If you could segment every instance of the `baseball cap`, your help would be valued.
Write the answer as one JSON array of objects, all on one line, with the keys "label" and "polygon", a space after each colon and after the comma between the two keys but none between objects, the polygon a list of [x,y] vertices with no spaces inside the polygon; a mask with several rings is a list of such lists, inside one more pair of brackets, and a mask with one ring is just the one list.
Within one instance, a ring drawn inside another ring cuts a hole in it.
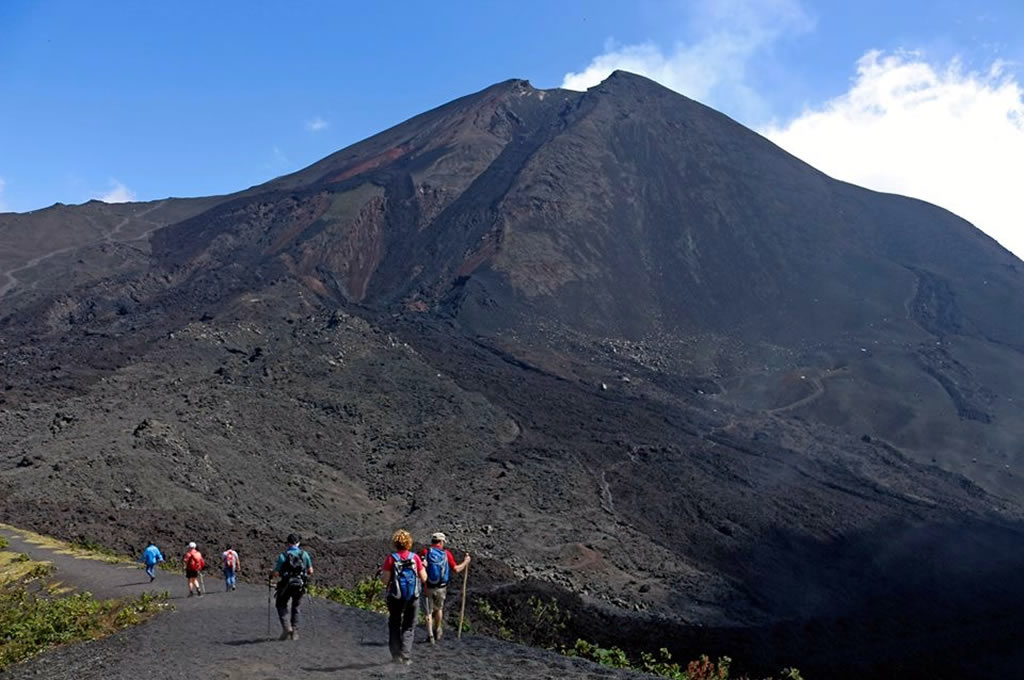
[{"label": "baseball cap", "polygon": [[442,532],[436,532],[431,535],[431,541],[434,542],[446,541],[446,535]]},{"label": "baseball cap", "polygon": [[196,543],[194,542],[189,542],[187,547],[190,548],[196,548]]}]

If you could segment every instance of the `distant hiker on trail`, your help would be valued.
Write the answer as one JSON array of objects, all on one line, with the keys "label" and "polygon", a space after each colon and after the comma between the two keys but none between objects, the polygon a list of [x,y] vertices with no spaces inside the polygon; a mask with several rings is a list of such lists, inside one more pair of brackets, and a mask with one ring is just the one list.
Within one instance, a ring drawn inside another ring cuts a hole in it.
[{"label": "distant hiker on trail", "polygon": [[238,553],[229,544],[228,548],[222,554],[223,571],[225,579],[225,586],[227,591],[234,591],[236,588],[236,582],[237,576],[240,571],[240,563]]},{"label": "distant hiker on trail", "polygon": [[165,561],[158,547],[150,540],[138,561],[146,564],[145,569],[151,584],[155,579],[155,568],[158,563]]},{"label": "distant hiker on trail", "polygon": [[388,555],[381,568],[381,580],[387,584],[387,605],[389,613],[388,625],[389,629],[389,646],[393,663],[410,664],[418,602],[423,582],[427,579],[426,571],[419,556],[410,552],[413,542],[412,536],[407,530],[399,529],[392,535],[392,544],[394,551]]},{"label": "distant hiker on trail", "polygon": [[205,566],[205,561],[202,555],[197,549],[195,542],[191,542],[187,545],[189,549],[183,557],[183,563],[188,584],[189,597],[196,595],[201,597],[203,593],[199,581],[200,572]]},{"label": "distant hiker on trail", "polygon": [[[279,640],[297,640],[301,598],[305,592],[308,580],[314,573],[311,556],[300,548],[300,537],[291,533],[287,538],[288,548],[278,556],[271,578],[279,577],[276,592],[276,606],[282,630]],[[289,600],[292,604],[289,618]]]},{"label": "distant hiker on trail", "polygon": [[426,571],[426,578],[423,596],[425,616],[429,642],[433,644],[441,639],[443,631],[443,608],[451,572],[460,573],[467,567],[471,560],[471,556],[467,553],[463,561],[457,564],[450,550],[445,548],[446,536],[443,532],[435,532],[431,537],[431,545],[421,551],[420,556]]}]

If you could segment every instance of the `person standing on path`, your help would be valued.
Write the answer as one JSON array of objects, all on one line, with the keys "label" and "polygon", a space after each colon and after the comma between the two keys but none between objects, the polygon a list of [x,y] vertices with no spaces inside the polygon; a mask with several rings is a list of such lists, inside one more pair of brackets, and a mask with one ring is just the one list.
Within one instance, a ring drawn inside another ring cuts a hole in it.
[{"label": "person standing on path", "polygon": [[146,573],[149,577],[149,582],[152,583],[155,579],[155,568],[157,564],[165,560],[158,547],[150,540],[138,561],[145,564],[145,569]]},{"label": "person standing on path", "polygon": [[419,556],[411,552],[413,541],[411,534],[406,529],[398,529],[392,536],[392,546],[394,551],[388,555],[381,568],[381,580],[387,584],[387,596],[386,600],[389,613],[388,625],[389,633],[389,646],[393,663],[410,664],[418,602],[422,587],[422,583],[426,581],[426,571]]},{"label": "person standing on path", "polygon": [[187,545],[189,549],[183,557],[183,563],[188,585],[189,597],[195,595],[199,596],[203,595],[199,582],[199,573],[205,566],[205,561],[202,555],[198,550],[195,542],[191,542]]},{"label": "person standing on path", "polygon": [[433,644],[441,639],[443,631],[443,608],[451,572],[461,573],[472,560],[468,552],[461,563],[456,563],[453,554],[445,547],[446,535],[442,532],[435,532],[431,537],[431,545],[421,551],[420,556],[426,571],[426,578],[423,595],[424,609],[429,641]]},{"label": "person standing on path", "polygon": [[236,588],[236,582],[237,576],[240,571],[240,563],[238,554],[229,543],[228,548],[222,554],[223,571],[225,579],[225,583],[226,591],[234,591]]},{"label": "person standing on path", "polygon": [[[279,578],[276,590],[276,606],[282,630],[279,640],[298,640],[297,628],[300,620],[300,604],[309,579],[314,573],[311,556],[300,548],[300,537],[291,533],[287,538],[288,548],[278,556],[271,578]],[[289,618],[289,600],[292,604]]]}]

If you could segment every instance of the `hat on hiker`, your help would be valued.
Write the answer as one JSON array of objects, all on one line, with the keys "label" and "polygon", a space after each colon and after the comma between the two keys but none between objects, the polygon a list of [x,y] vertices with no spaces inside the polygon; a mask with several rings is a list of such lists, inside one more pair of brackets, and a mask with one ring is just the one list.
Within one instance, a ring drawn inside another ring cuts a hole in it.
[{"label": "hat on hiker", "polygon": [[436,532],[431,535],[431,541],[434,543],[442,542],[446,541],[446,535],[442,532]]},{"label": "hat on hiker", "polygon": [[196,548],[196,543],[194,542],[189,542],[187,547],[190,548]]}]

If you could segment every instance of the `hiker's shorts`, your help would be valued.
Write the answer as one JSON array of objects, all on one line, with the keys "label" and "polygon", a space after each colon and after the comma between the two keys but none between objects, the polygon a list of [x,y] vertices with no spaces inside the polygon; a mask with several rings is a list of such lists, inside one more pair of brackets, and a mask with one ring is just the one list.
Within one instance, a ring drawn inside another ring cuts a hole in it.
[{"label": "hiker's shorts", "polygon": [[426,585],[423,592],[424,596],[424,607],[428,613],[436,609],[443,609],[444,602],[446,598],[447,587],[432,588]]},{"label": "hiker's shorts", "polygon": [[200,573],[196,570],[186,570],[186,577],[190,579],[197,578],[198,578],[199,574]]}]

